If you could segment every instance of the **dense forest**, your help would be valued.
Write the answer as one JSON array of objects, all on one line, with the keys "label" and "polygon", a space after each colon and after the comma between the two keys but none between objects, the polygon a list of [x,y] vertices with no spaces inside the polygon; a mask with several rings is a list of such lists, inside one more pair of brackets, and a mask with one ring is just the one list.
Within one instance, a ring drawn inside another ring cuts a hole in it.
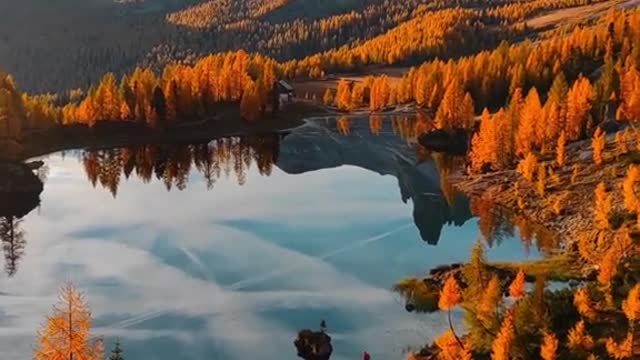
[{"label": "dense forest", "polygon": [[[441,1],[437,0],[381,0],[325,1],[317,3],[301,1],[208,1],[197,3],[185,0],[166,1],[124,2],[63,0],[53,3],[43,0],[0,3],[0,12],[5,20],[0,25],[0,68],[12,74],[25,90],[39,93],[67,91],[80,88],[85,90],[100,79],[105,72],[112,71],[119,77],[138,66],[151,68],[159,72],[167,64],[177,62],[189,64],[211,53],[243,49],[249,53],[257,52],[280,61],[299,59],[326,51],[342,49],[322,56],[332,61],[338,57],[349,60],[343,56],[353,47],[353,56],[360,57],[358,63],[380,63],[381,58],[374,49],[409,33],[415,41],[393,51],[393,62],[418,62],[421,55],[437,55],[449,57],[494,45],[498,39],[505,40],[512,34],[524,31],[523,20],[543,11],[595,2],[583,0],[480,1],[476,0]],[[450,18],[441,24],[435,10],[467,9],[462,20],[454,24],[452,18],[456,13],[442,13]],[[321,69],[305,69],[303,74],[314,75],[351,66],[348,60],[339,67],[326,66]],[[475,30],[474,41],[460,44],[461,37]],[[365,42],[399,26],[396,30],[367,46]],[[311,56],[308,67],[319,60]],[[442,43],[451,40],[451,45]],[[390,58],[384,57],[383,64]]]},{"label": "dense forest", "polygon": [[[34,33],[58,20],[50,19],[27,31],[30,42],[19,45],[19,35],[0,51],[1,59],[11,46],[17,47],[3,65],[34,94],[51,90],[56,94],[30,95],[20,90],[13,76],[0,74],[0,139],[21,142],[28,134],[73,127],[87,129],[113,123],[138,126],[155,133],[170,132],[191,121],[214,121],[222,109],[233,108],[246,123],[258,123],[275,109],[277,79],[303,82],[347,71],[365,75],[358,82],[342,78],[319,99],[335,114],[369,111],[375,114],[409,103],[421,116],[412,129],[402,129],[415,139],[428,132],[468,135],[470,148],[464,176],[501,184],[495,198],[508,193],[523,240],[533,236],[525,215],[541,213],[549,224],[583,212],[578,229],[559,253],[537,233],[538,247],[550,257],[536,264],[494,265],[485,260],[484,251],[505,228],[493,202],[481,197],[471,201],[484,239],[474,249],[468,262],[429,282],[414,278],[400,283],[395,290],[410,298],[423,297],[449,317],[449,330],[410,359],[633,359],[639,352],[637,327],[640,311],[640,288],[638,276],[640,202],[635,188],[640,177],[637,123],[640,119],[640,9],[610,9],[604,16],[538,33],[526,24],[531,17],[549,10],[598,3],[584,0],[478,1],[355,1],[309,3],[305,1],[213,1],[166,4],[156,9],[128,2],[92,7],[84,21],[92,22],[101,11],[114,11],[115,20],[95,33],[60,28],[43,37]],[[169,187],[183,188],[192,165],[204,173],[209,187],[221,173],[234,171],[240,184],[248,167],[255,162],[261,174],[270,174],[278,139],[241,138],[189,147],[144,146],[89,152],[82,159],[88,178],[116,195],[120,178],[135,173],[147,182],[155,175]],[[44,326],[34,356],[43,360],[72,353],[87,359],[102,358],[103,344],[89,340],[90,313],[79,293],[70,285],[62,289],[62,304]],[[60,335],[59,326],[71,312],[78,313],[82,336],[72,344]],[[410,66],[400,78],[366,75],[371,66]],[[458,332],[451,322],[451,309],[462,307],[466,332]],[[347,137],[351,134],[348,116],[337,120],[338,131]],[[547,280],[568,281],[578,281],[556,291],[547,286]],[[373,133],[381,120],[374,116],[371,121]],[[20,9],[37,9],[37,0]],[[451,191],[443,180],[443,194]]]}]

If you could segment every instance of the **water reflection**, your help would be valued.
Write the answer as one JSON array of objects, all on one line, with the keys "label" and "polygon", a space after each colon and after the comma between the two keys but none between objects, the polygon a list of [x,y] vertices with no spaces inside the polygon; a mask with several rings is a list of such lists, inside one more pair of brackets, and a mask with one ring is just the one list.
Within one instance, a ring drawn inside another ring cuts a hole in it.
[{"label": "water reflection", "polygon": [[27,165],[18,163],[0,162],[0,239],[5,260],[5,271],[10,277],[16,274],[19,263],[25,252],[26,242],[25,233],[22,229],[22,218],[36,208],[40,203],[40,194],[43,188],[42,182]]},{"label": "water reflection", "polygon": [[129,179],[133,174],[148,184],[154,177],[163,182],[168,190],[175,188],[182,190],[186,188],[190,172],[194,168],[205,177],[208,189],[212,189],[216,181],[224,174],[228,178],[233,171],[239,185],[245,184],[247,172],[254,163],[260,174],[266,176],[271,174],[273,165],[278,156],[281,134],[269,134],[267,135],[220,138],[204,144],[182,144],[148,145],[112,149],[84,151],[81,156],[86,174],[94,187],[98,185],[109,190],[116,198],[121,179]]},{"label": "water reflection", "polygon": [[[414,144],[415,122],[410,119],[348,119],[348,133],[340,134],[336,119],[318,120],[286,134],[223,138],[204,144],[144,145],[115,149],[70,152],[72,156],[55,154],[46,159],[51,168],[40,212],[29,215],[17,228],[29,233],[28,256],[22,258],[20,272],[4,282],[2,291],[13,295],[0,298],[5,315],[0,314],[0,330],[8,334],[0,339],[0,351],[7,360],[22,359],[32,348],[35,331],[53,302],[59,285],[69,279],[86,291],[95,317],[96,334],[104,335],[108,344],[118,337],[126,339],[126,357],[145,359],[244,359],[256,356],[268,360],[294,357],[292,341],[298,331],[325,318],[329,323],[334,359],[358,359],[367,350],[376,358],[397,359],[408,345],[419,346],[447,327],[441,316],[407,314],[402,308],[403,300],[389,289],[402,277],[423,274],[427,269],[444,263],[464,261],[479,232],[475,218],[472,222],[468,200],[454,191],[442,174],[455,172],[459,160],[429,153]],[[521,245],[515,240],[491,250],[494,259],[522,258]],[[434,243],[441,239],[438,247],[424,246],[420,239]]]},{"label": "water reflection", "polygon": [[406,203],[412,201],[414,222],[425,242],[434,245],[438,243],[442,229],[446,225],[461,226],[472,217],[469,207],[468,199],[447,183],[447,176],[460,164],[458,160],[442,155],[432,155],[415,143],[423,120],[420,116],[399,116],[389,117],[374,115],[368,118],[353,118],[345,116],[311,122],[297,129],[283,139],[277,165],[287,173],[298,174],[347,165],[360,167],[382,175],[389,175],[397,177],[401,200]]},{"label": "water reflection", "polygon": [[524,249],[527,254],[531,251],[531,247],[535,244],[538,251],[546,255],[556,254],[561,245],[559,236],[550,230],[531,222],[527,217],[516,213],[496,204],[489,196],[479,196],[471,198],[471,210],[474,216],[478,217],[478,225],[483,238],[487,246],[492,247],[500,244],[506,239],[510,239],[519,234]]},{"label": "water reflection", "polygon": [[274,165],[291,174],[298,174],[346,165],[358,166],[383,175],[391,175],[397,177],[401,200],[405,203],[412,200],[414,221],[424,241],[434,245],[438,243],[443,226],[450,224],[461,226],[472,217],[466,197],[454,190],[447,180],[450,173],[461,166],[459,160],[440,154],[431,155],[415,143],[420,118],[410,117],[395,117],[391,119],[376,114],[368,119],[343,117],[310,122],[286,135],[274,134],[222,138],[203,144],[148,145],[123,148],[87,151],[80,154],[88,178],[94,186],[101,186],[116,196],[121,181],[135,175],[148,184],[154,177],[163,182],[168,190],[175,188],[183,191],[187,186],[190,172],[195,169],[205,177],[209,190],[220,177],[234,175],[239,186],[246,182],[246,175],[252,166],[256,166],[262,176],[269,176]]}]

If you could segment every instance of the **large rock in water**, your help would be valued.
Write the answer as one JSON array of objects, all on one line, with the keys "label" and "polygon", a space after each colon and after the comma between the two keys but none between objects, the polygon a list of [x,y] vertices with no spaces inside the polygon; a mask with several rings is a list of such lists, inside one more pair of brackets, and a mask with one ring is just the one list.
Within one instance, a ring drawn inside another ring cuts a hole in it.
[{"label": "large rock in water", "polygon": [[468,152],[469,139],[470,135],[467,131],[461,130],[457,130],[453,132],[448,132],[441,130],[435,130],[421,135],[418,140],[421,145],[430,150],[440,152],[444,152],[459,155],[464,155]]},{"label": "large rock in water", "polygon": [[7,217],[11,216],[19,218],[24,216],[39,205],[40,201],[39,197],[43,190],[43,183],[33,172],[29,166],[24,163],[0,161],[0,217]]},{"label": "large rock in water", "polygon": [[307,360],[329,360],[332,354],[333,350],[331,343],[331,337],[324,332],[321,331],[315,332],[311,330],[303,330],[298,333],[298,337],[294,342],[297,352],[298,357]]}]

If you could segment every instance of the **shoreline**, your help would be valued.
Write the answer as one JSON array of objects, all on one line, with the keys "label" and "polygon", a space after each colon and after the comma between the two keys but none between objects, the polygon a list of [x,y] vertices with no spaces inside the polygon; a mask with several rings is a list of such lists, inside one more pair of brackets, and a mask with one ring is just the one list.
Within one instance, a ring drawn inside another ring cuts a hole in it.
[{"label": "shoreline", "polygon": [[17,149],[12,149],[12,156],[7,156],[7,160],[25,161],[29,159],[61,151],[88,148],[106,148],[140,144],[155,144],[177,142],[195,142],[206,141],[221,137],[264,134],[269,133],[285,133],[311,120],[333,117],[348,117],[410,115],[416,115],[416,110],[409,106],[373,113],[364,108],[351,112],[340,112],[314,102],[300,101],[290,105],[275,116],[267,116],[253,123],[242,120],[237,112],[226,113],[200,121],[171,127],[163,131],[153,130],[136,123],[114,122],[104,122],[93,128],[81,125],[66,125],[45,130],[32,132],[25,135],[20,143],[16,143]]},{"label": "shoreline", "polygon": [[56,152],[78,149],[93,148],[109,148],[140,144],[156,144],[178,142],[200,142],[209,141],[215,138],[246,135],[255,135],[269,133],[285,133],[296,127],[303,125],[306,118],[331,114],[321,107],[311,104],[294,104],[275,116],[268,116],[253,123],[247,122],[241,119],[239,114],[225,114],[202,121],[168,128],[163,131],[153,130],[137,124],[118,122],[107,122],[100,124],[93,128],[80,125],[67,125],[50,129],[26,134],[20,142],[13,144],[16,148],[7,160],[23,161]]},{"label": "shoreline", "polygon": [[[564,248],[562,252],[572,251],[580,236],[588,235],[597,236],[594,220],[594,189],[599,182],[605,182],[613,198],[614,212],[618,211],[623,199],[618,184],[625,178],[628,158],[633,152],[619,157],[614,155],[614,139],[612,134],[607,136],[607,151],[604,165],[594,165],[592,158],[591,140],[584,140],[567,145],[567,164],[561,167],[555,165],[555,153],[540,156],[540,163],[553,170],[553,175],[547,177],[544,195],[540,195],[536,188],[536,179],[532,182],[527,181],[513,169],[476,175],[465,174],[451,179],[455,188],[471,197],[489,199],[495,204],[512,212],[517,215],[524,216],[534,224],[541,226],[561,237]],[[580,167],[576,181],[572,181],[574,165]],[[607,233],[614,233],[616,229],[602,230]]]}]

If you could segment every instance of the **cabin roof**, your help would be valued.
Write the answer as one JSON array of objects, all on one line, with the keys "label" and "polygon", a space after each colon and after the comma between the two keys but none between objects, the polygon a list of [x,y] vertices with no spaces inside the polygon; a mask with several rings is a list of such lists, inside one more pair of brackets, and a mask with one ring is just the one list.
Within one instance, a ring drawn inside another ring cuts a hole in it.
[{"label": "cabin roof", "polygon": [[291,85],[287,82],[283,80],[279,80],[278,83],[279,85],[287,91],[289,92],[293,92],[294,90],[293,86]]}]

